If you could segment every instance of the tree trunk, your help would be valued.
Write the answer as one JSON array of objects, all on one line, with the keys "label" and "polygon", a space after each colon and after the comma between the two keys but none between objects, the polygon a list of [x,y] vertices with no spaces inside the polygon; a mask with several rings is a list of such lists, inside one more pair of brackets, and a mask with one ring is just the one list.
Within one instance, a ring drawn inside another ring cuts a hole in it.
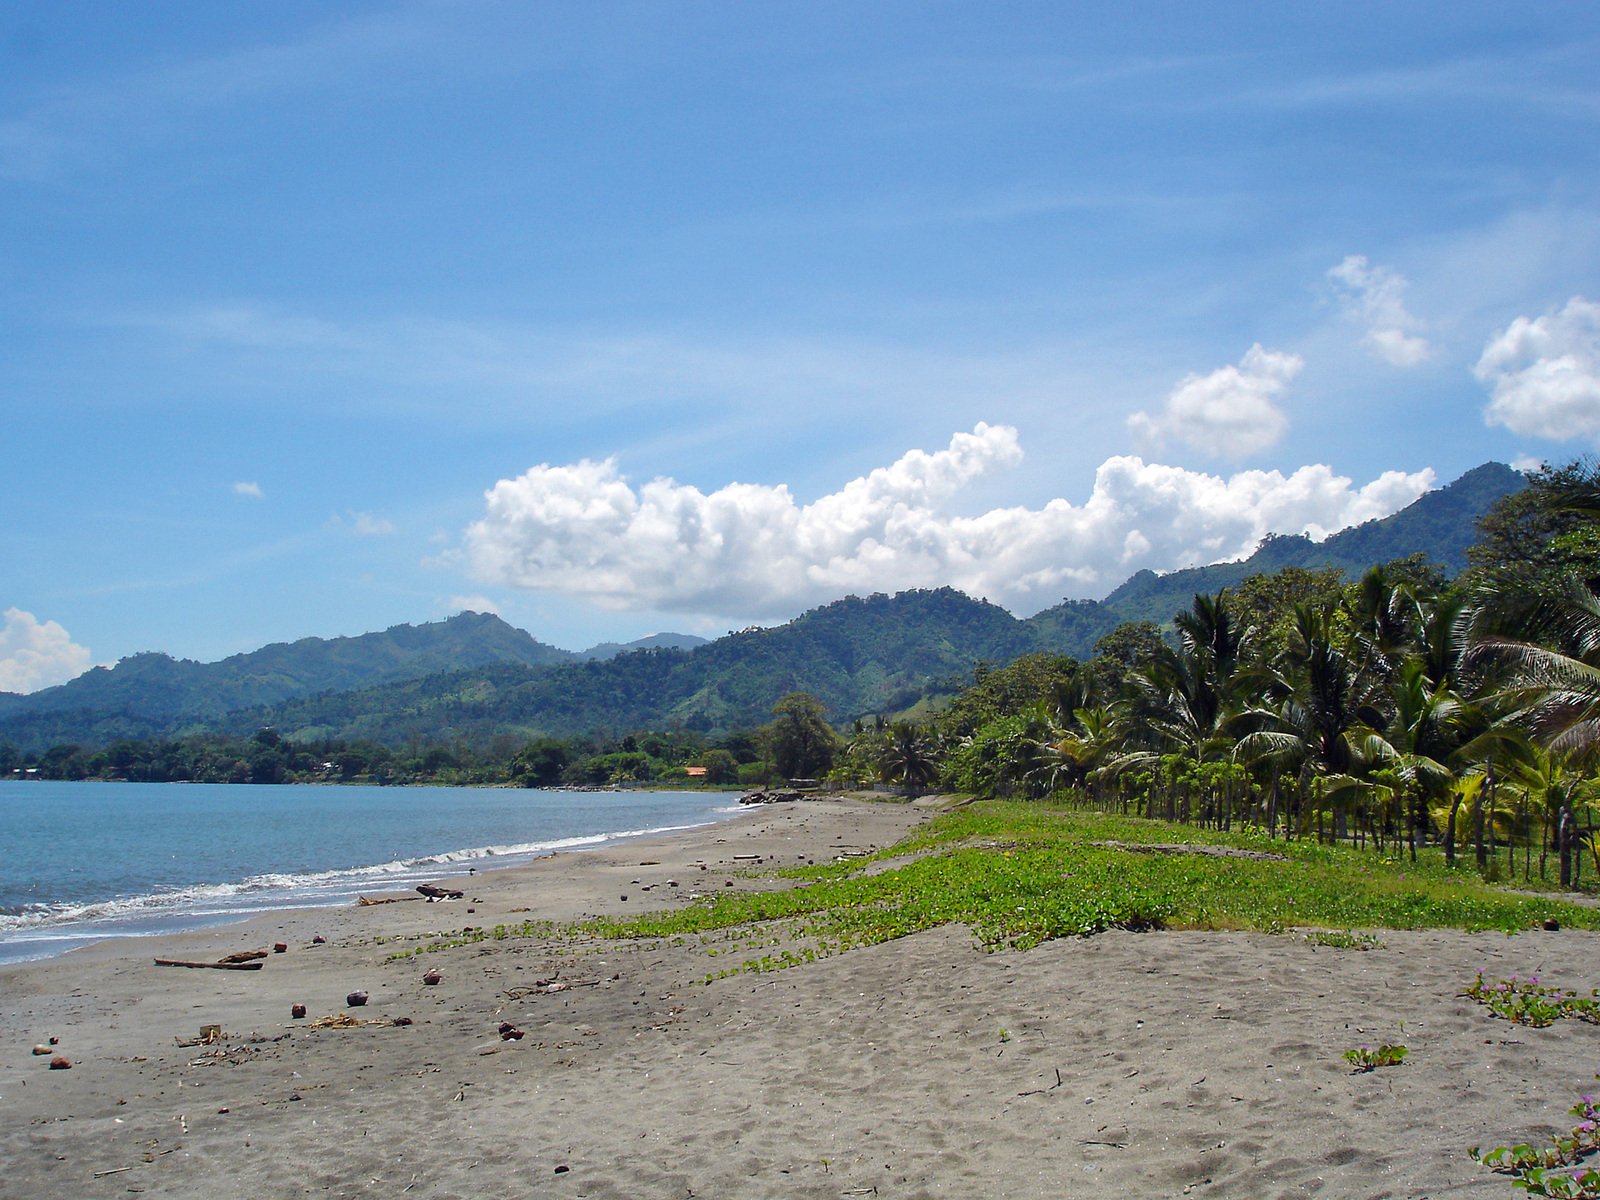
[{"label": "tree trunk", "polygon": [[1444,846],[1446,863],[1447,867],[1451,868],[1455,867],[1456,851],[1456,839],[1457,819],[1461,801],[1458,794],[1452,803],[1448,814]]},{"label": "tree trunk", "polygon": [[1481,874],[1487,869],[1488,856],[1485,841],[1485,797],[1484,792],[1488,792],[1488,798],[1492,801],[1494,781],[1491,770],[1487,775],[1485,785],[1474,798],[1473,818],[1476,865]]},{"label": "tree trunk", "polygon": [[1560,885],[1564,888],[1571,888],[1573,883],[1572,874],[1572,855],[1575,827],[1575,819],[1569,806],[1563,802],[1558,819],[1557,829],[1560,869]]}]

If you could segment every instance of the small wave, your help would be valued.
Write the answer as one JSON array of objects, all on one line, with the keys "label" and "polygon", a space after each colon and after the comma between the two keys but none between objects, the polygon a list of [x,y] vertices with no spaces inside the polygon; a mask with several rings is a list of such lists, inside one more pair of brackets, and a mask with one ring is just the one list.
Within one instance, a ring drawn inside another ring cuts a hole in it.
[{"label": "small wave", "polygon": [[[465,875],[486,859],[504,867],[561,851],[591,849],[619,840],[684,831],[714,822],[696,822],[530,842],[468,848],[350,868],[308,873],[261,873],[237,882],[195,885],[139,895],[78,903],[31,903],[0,912],[0,935],[19,935],[31,930],[58,930],[66,926],[89,926],[84,938],[132,936],[145,930],[133,928],[140,920],[245,916],[267,911],[338,904],[373,886],[408,887],[425,879]],[[737,806],[720,811],[737,812]]]}]

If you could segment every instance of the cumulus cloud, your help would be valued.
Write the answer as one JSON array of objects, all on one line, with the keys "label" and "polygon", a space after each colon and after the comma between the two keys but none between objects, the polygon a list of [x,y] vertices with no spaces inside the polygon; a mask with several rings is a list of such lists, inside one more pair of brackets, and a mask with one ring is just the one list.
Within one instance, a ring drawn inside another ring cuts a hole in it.
[{"label": "cumulus cloud", "polygon": [[1519,317],[1488,342],[1473,372],[1490,391],[1492,398],[1484,413],[1488,424],[1503,426],[1520,435],[1557,439],[1600,436],[1600,305],[1576,295],[1561,310],[1533,319]]},{"label": "cumulus cloud", "polygon": [[538,466],[487,491],[485,515],[465,532],[462,551],[470,571],[483,582],[578,596],[608,608],[667,611],[747,619],[780,618],[845,594],[950,585],[1026,614],[1070,596],[1099,596],[1139,568],[1167,569],[1245,556],[1270,532],[1306,532],[1314,536],[1395,511],[1431,487],[1434,474],[1390,472],[1361,488],[1324,466],[1305,466],[1290,475],[1252,470],[1225,478],[1121,456],[1103,462],[1084,504],[1054,498],[1040,509],[999,508],[973,516],[951,515],[944,505],[979,476],[1015,465],[1023,455],[1015,429],[981,423],[937,452],[913,451],[809,504],[800,505],[784,485],[731,484],[708,493],[663,477],[635,487],[612,460]]},{"label": "cumulus cloud", "polygon": [[1328,277],[1338,289],[1341,308],[1347,317],[1367,327],[1362,342],[1374,355],[1393,366],[1405,368],[1419,365],[1433,356],[1433,348],[1427,339],[1415,333],[1423,324],[1404,307],[1404,293],[1409,283],[1404,276],[1385,266],[1370,264],[1363,255],[1351,255],[1327,272]]},{"label": "cumulus cloud", "polygon": [[1265,349],[1257,342],[1236,365],[1225,366],[1206,375],[1187,375],[1172,391],[1161,414],[1135,413],[1128,421],[1129,428],[1142,442],[1157,447],[1172,439],[1213,456],[1240,459],[1275,445],[1288,429],[1288,418],[1275,404],[1305,364],[1298,355]]},{"label": "cumulus cloud", "polygon": [[65,629],[55,621],[39,622],[34,615],[13,607],[5,610],[0,628],[0,691],[27,693],[68,681],[87,670],[91,664],[89,650],[74,643]]},{"label": "cumulus cloud", "polygon": [[240,481],[232,484],[232,490],[236,495],[260,499],[264,494],[259,483],[251,481]]}]

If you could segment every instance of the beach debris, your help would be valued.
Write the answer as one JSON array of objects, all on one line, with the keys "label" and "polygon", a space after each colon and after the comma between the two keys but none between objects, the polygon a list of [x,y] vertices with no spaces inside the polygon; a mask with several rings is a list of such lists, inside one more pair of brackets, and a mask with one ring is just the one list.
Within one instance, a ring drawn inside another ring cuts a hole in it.
[{"label": "beach debris", "polygon": [[32,1049],[31,1053],[35,1056],[44,1056],[52,1053],[50,1046],[43,1044],[36,1044]]},{"label": "beach debris", "polygon": [[392,1019],[390,1024],[396,1027],[404,1027],[413,1025],[414,1022],[412,1018],[405,1016],[400,1016]]},{"label": "beach debris", "polygon": [[453,900],[461,900],[464,896],[464,891],[457,889],[450,889],[430,884],[417,885],[415,890],[430,901]]},{"label": "beach debris", "polygon": [[59,1045],[60,1040],[58,1036],[53,1035],[48,1037],[47,1041],[49,1046],[55,1046]]},{"label": "beach debris", "polygon": [[219,962],[233,964],[244,963],[267,958],[269,951],[261,950],[232,953],[218,960]]},{"label": "beach debris", "polygon": [[431,968],[422,975],[422,982],[426,985],[431,986],[435,986],[440,983],[443,977],[442,973],[436,968]]},{"label": "beach debris", "polygon": [[559,1164],[554,1169],[553,1173],[558,1174],[568,1173],[570,1170],[570,1166],[566,1164]]},{"label": "beach debris", "polygon": [[232,961],[228,959],[217,961],[197,961],[155,958],[154,963],[159,966],[232,970],[260,970],[264,964],[260,959],[266,957],[263,951],[260,958],[253,958],[247,961]]},{"label": "beach debris", "polygon": [[365,1006],[369,1000],[369,994],[365,991],[358,990],[347,994],[346,1001],[347,1007],[358,1007]]},{"label": "beach debris", "polygon": [[628,894],[624,893],[620,895],[620,900],[625,903],[628,899]]},{"label": "beach debris", "polygon": [[369,1019],[360,1019],[345,1013],[337,1013],[318,1018],[312,1021],[308,1027],[314,1029],[348,1029],[373,1026],[394,1026],[402,1022],[410,1023],[410,1018],[385,1019],[381,1018]]},{"label": "beach debris", "polygon": [[70,1069],[73,1065],[69,1059],[64,1056],[58,1055],[49,1062],[49,1070],[61,1070]]},{"label": "beach debris", "polygon": [[1542,923],[1543,929],[1547,931],[1559,931],[1560,927],[1559,921],[1554,918],[1547,918]]},{"label": "beach debris", "polygon": [[358,906],[370,906],[383,905],[406,901],[414,901],[424,899],[421,895],[405,895],[379,898],[375,899],[364,896],[358,896],[357,902]]},{"label": "beach debris", "polygon": [[291,1005],[291,1018],[296,1020],[303,1019],[307,1016],[307,1006],[302,1003],[296,1003]]},{"label": "beach debris", "polygon": [[742,805],[760,805],[796,802],[804,798],[803,793],[799,791],[787,790],[772,790],[770,791],[755,791],[742,796],[738,802]]},{"label": "beach debris", "polygon": [[311,940],[312,945],[320,945],[326,943],[326,939],[321,935],[316,935]]},{"label": "beach debris", "polygon": [[520,1040],[525,1036],[524,1031],[510,1022],[501,1022],[498,1027],[499,1035],[503,1041]]},{"label": "beach debris", "polygon": [[273,947],[273,953],[279,954],[286,953],[288,948],[287,944],[282,942],[276,942]]}]

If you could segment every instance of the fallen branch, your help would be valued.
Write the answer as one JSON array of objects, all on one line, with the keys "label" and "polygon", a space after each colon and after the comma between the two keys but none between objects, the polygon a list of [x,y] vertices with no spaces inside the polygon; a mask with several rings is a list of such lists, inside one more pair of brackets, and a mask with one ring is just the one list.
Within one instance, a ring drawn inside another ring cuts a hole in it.
[{"label": "fallen branch", "polygon": [[358,895],[357,906],[372,906],[390,904],[405,901],[413,901],[423,899],[423,896],[406,895],[374,899]]},{"label": "fallen branch", "polygon": [[260,970],[265,965],[261,959],[241,962],[237,961],[193,961],[156,958],[154,961],[155,965],[162,966],[232,970]]}]

